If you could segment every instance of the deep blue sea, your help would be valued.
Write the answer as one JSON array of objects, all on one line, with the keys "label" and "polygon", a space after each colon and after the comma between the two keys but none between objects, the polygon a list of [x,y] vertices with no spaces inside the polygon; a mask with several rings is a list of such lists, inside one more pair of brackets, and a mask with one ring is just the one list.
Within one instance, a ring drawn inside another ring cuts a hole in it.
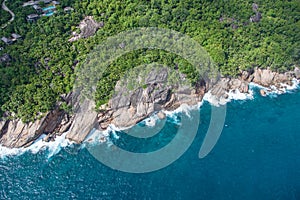
[{"label": "deep blue sea", "polygon": [[[210,121],[211,105],[205,101],[200,110],[191,111],[200,114],[200,122],[197,136],[188,150],[177,160],[169,166],[154,172],[137,174],[121,172],[110,168],[97,161],[86,148],[74,145],[63,148],[54,156],[48,158],[49,150],[43,150],[36,153],[27,152],[18,156],[10,156],[0,160],[0,199],[152,199],[162,199],[166,200],[185,199],[207,199],[211,200],[234,199],[240,200],[265,199],[300,200],[300,94],[299,89],[297,92],[289,93],[273,97],[261,97],[256,95],[253,100],[239,101],[233,101],[227,104],[227,115],[223,131],[215,147],[205,158],[199,159],[198,154]],[[115,144],[132,150],[138,147],[144,151],[148,149],[152,151],[165,145],[171,141],[178,127],[170,119],[158,136],[140,142],[135,138],[128,137],[122,132],[117,132],[119,139],[113,139]]]}]

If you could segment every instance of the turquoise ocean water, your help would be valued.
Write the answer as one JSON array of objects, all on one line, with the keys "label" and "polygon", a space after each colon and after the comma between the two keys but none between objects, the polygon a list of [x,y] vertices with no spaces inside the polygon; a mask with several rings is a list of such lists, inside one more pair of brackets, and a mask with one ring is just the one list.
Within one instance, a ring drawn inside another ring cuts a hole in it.
[{"label": "turquoise ocean water", "polygon": [[[114,170],[98,162],[86,149],[78,145],[74,145],[63,148],[56,154],[49,158],[49,150],[42,150],[36,153],[26,152],[21,155],[10,156],[0,159],[0,199],[173,199],[244,199],[280,199],[284,200],[291,199],[300,199],[300,90],[294,92],[272,97],[260,97],[256,95],[253,100],[239,101],[233,101],[227,104],[227,115],[225,125],[221,137],[212,151],[203,160],[197,157],[210,120],[211,105],[205,101],[200,109],[191,112],[198,112],[201,118],[197,135],[190,148],[176,161],[167,167],[150,173],[140,174],[126,173]],[[122,132],[117,132],[119,139],[112,139],[116,145],[130,149],[139,149],[152,151],[168,143],[174,136],[177,126],[173,120],[169,118],[163,130],[157,136],[139,143],[136,139],[128,137]]]}]

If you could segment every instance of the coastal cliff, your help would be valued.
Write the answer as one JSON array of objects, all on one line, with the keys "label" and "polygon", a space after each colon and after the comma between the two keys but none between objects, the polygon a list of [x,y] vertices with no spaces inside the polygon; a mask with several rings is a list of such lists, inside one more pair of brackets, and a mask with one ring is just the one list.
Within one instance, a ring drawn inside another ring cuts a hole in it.
[{"label": "coastal cliff", "polygon": [[[55,140],[55,137],[66,133],[66,138],[80,144],[86,137],[91,129],[98,126],[99,129],[106,129],[110,123],[118,127],[128,127],[133,125],[146,118],[154,113],[158,113],[162,119],[164,116],[161,110],[174,110],[183,104],[194,105],[201,101],[204,95],[208,91],[217,98],[228,98],[228,92],[238,90],[243,93],[249,93],[249,83],[255,83],[271,89],[271,85],[280,90],[288,85],[292,85],[293,79],[300,79],[300,69],[297,68],[293,71],[282,73],[274,72],[269,69],[261,69],[257,68],[252,71],[243,71],[238,78],[233,78],[223,77],[214,85],[203,82],[196,88],[183,84],[165,84],[168,80],[168,70],[163,69],[156,73],[150,73],[146,80],[145,85],[130,91],[126,90],[124,86],[116,85],[116,92],[108,103],[108,104],[101,107],[99,112],[95,111],[93,101],[85,101],[80,108],[81,112],[77,112],[76,115],[72,115],[60,109],[59,103],[52,111],[45,114],[42,118],[30,123],[24,123],[20,120],[16,119],[12,120],[4,120],[0,121],[0,144],[10,148],[16,148],[29,146],[39,137],[43,134],[47,135],[44,140],[48,141]],[[66,103],[71,104],[71,99],[75,96],[71,93],[62,97]],[[183,75],[178,82],[183,83],[184,77]],[[262,96],[265,93],[261,92]]]}]

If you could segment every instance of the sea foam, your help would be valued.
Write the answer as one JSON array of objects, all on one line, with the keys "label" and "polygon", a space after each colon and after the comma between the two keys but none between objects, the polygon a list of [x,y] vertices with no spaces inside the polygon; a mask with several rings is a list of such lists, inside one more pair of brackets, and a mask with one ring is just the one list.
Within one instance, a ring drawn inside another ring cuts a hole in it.
[{"label": "sea foam", "polygon": [[0,146],[0,158],[2,159],[8,156],[14,156],[21,155],[28,151],[34,154],[35,154],[42,150],[48,151],[47,158],[49,158],[56,154],[63,148],[70,145],[74,144],[75,143],[65,138],[66,133],[65,133],[60,136],[57,136],[54,141],[47,142],[43,140],[46,136],[47,135],[42,135],[36,140],[35,140],[33,144],[28,147],[14,148],[9,148],[2,146]]},{"label": "sea foam", "polygon": [[225,93],[227,96],[227,98],[221,97],[222,98],[218,98],[214,95],[212,95],[210,91],[205,94],[203,98],[203,100],[209,102],[211,105],[216,106],[224,105],[233,100],[240,100],[238,101],[250,100],[254,98],[254,91],[251,89],[249,89],[249,93],[242,93],[237,89],[235,90],[230,90],[230,91]]},{"label": "sea foam", "polygon": [[[238,90],[233,90],[226,93],[229,98],[224,98],[218,99],[209,91],[204,95],[203,100],[196,105],[192,106],[186,105],[188,104],[183,104],[174,111],[163,111],[167,117],[171,119],[173,123],[180,125],[180,120],[178,117],[178,113],[183,113],[190,117],[190,110],[201,109],[199,108],[203,105],[203,101],[206,101],[215,106],[223,105],[233,100],[249,100],[253,99],[255,94],[254,89],[257,88],[264,89],[269,97],[276,97],[277,95],[293,91],[300,88],[299,80],[295,79],[294,78],[292,86],[285,84],[281,84],[282,88],[278,89],[274,85],[269,88],[253,83],[249,83],[249,93],[242,93]],[[60,136],[56,136],[55,141],[45,142],[43,139],[47,136],[45,135],[40,136],[33,144],[28,147],[16,148],[8,148],[0,145],[0,160],[9,156],[16,156],[21,155],[29,151],[34,154],[35,154],[42,150],[48,151],[47,157],[48,159],[59,152],[63,148],[75,143],[65,138],[66,132]],[[131,127],[118,128],[112,124],[105,130],[101,131],[94,128],[82,144],[82,148],[88,143],[107,143],[108,146],[113,145],[113,143],[110,138],[111,135],[115,139],[119,139],[118,131],[126,130]],[[157,120],[161,120],[155,114],[143,120],[146,126],[152,127],[156,125]]]},{"label": "sea foam", "polygon": [[281,87],[277,88],[276,86],[272,85],[269,87],[265,87],[255,83],[250,82],[248,93],[243,93],[238,90],[239,89],[233,90],[228,91],[230,92],[226,92],[227,96],[227,98],[220,97],[222,98],[218,99],[216,96],[212,95],[210,91],[209,91],[204,95],[203,100],[208,102],[212,105],[217,106],[224,105],[234,100],[241,101],[250,100],[254,99],[255,95],[257,95],[255,92],[255,88],[257,88],[262,89],[266,91],[266,95],[272,97],[276,97],[281,94],[288,93],[292,92],[300,88],[299,80],[293,78],[292,83],[294,84],[290,85],[281,83]]},{"label": "sea foam", "polygon": [[255,83],[251,83],[249,84],[249,88],[252,89],[256,88],[263,89],[266,93],[266,95],[272,98],[272,97],[276,97],[281,94],[294,92],[296,90],[300,88],[299,80],[298,80],[294,78],[292,81],[292,85],[290,85],[282,83],[280,85],[282,86],[279,88],[274,85],[269,86],[271,87],[265,87],[261,85]]}]

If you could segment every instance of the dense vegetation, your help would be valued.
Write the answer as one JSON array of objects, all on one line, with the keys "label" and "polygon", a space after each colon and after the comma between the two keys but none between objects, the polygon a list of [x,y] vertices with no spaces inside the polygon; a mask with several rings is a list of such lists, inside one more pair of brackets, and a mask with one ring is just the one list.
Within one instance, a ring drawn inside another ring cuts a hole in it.
[{"label": "dense vegetation", "polygon": [[[12,62],[0,64],[0,73],[1,77],[0,88],[0,114],[8,110],[9,115],[20,118],[24,121],[34,120],[39,114],[51,109],[61,94],[70,92],[74,81],[74,68],[79,67],[83,62],[86,54],[92,50],[94,46],[109,37],[125,30],[129,30],[135,27],[143,27],[147,26],[169,28],[187,34],[201,44],[210,54],[218,66],[223,75],[236,76],[242,70],[247,70],[257,67],[265,68],[269,67],[274,70],[283,71],[291,69],[300,64],[300,0],[286,0],[282,1],[268,0],[256,0],[262,19],[258,22],[250,22],[250,17],[256,14],[252,8],[253,1],[231,0],[214,1],[202,0],[129,0],[125,1],[107,0],[84,0],[80,1],[70,0],[61,0],[56,14],[51,17],[42,17],[35,23],[26,23],[26,15],[36,12],[30,7],[22,7],[23,0],[7,1],[7,5],[16,15],[16,20],[4,29],[0,30],[0,37],[5,36],[9,37],[11,33],[17,33],[23,36],[23,39],[9,46],[1,42],[0,46],[5,48],[0,54],[8,53],[13,58]],[[159,50],[142,50],[129,53],[114,62],[105,76],[98,85],[97,99],[99,104],[106,102],[115,83],[125,69],[145,63],[154,61],[169,65],[179,65],[179,68],[189,75],[191,79],[195,78],[189,69],[188,64],[174,55]],[[81,39],[72,43],[68,42],[72,32],[83,18],[89,15],[94,16],[95,20],[105,22],[104,27],[98,30],[95,36],[85,39]],[[1,10],[1,25],[11,18],[8,14]],[[74,8],[74,12],[66,13],[62,10],[66,5]]]}]

